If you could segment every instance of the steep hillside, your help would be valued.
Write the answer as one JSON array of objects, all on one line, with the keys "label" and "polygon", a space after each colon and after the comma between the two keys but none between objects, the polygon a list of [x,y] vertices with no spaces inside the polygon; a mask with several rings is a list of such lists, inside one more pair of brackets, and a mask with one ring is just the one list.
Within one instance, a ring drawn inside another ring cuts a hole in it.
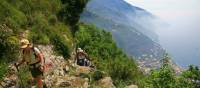
[{"label": "steep hillside", "polygon": [[[122,40],[128,42],[125,38],[130,39],[126,36],[133,36],[138,38],[132,40],[146,45],[150,45],[146,47],[150,50],[141,50],[144,46],[133,45],[138,47],[138,53],[144,51],[153,55],[155,48],[156,45],[158,49],[162,51],[157,44],[138,30],[133,30],[123,31],[123,28],[128,29],[127,26],[120,24],[115,25],[117,30],[113,30],[115,31],[121,30],[113,35],[111,33],[92,25],[80,22],[80,15],[84,9],[85,5],[87,4],[87,0],[0,0],[0,71],[0,88],[35,88],[36,84],[31,75],[30,72],[29,66],[25,64],[20,66],[18,71],[15,66],[14,63],[22,59],[22,53],[20,47],[20,41],[23,37],[29,39],[34,45],[40,49],[45,57],[53,61],[53,63],[49,71],[44,73],[44,84],[46,84],[47,88],[135,88],[133,87],[146,88],[199,88],[200,72],[199,67],[192,66],[181,74],[177,76],[174,71],[174,69],[169,62],[170,57],[166,54],[162,61],[162,65],[157,69],[152,71],[145,75],[140,70],[134,58],[130,57],[124,53],[122,49],[118,48],[116,43],[112,40],[114,36],[115,40],[116,34],[128,35],[117,38]],[[80,47],[87,52],[93,65],[89,67],[75,65],[76,48]],[[136,40],[142,38],[142,42]],[[136,49],[126,49],[135,51]],[[131,43],[131,45],[135,43]],[[151,50],[153,46],[153,50]]]},{"label": "steep hillside", "polygon": [[[48,86],[54,87],[58,87],[61,82],[66,88],[66,84],[70,81],[70,85],[75,87],[79,85],[73,85],[76,83],[80,84],[79,87],[84,87],[85,77],[90,79],[89,84],[94,87],[98,85],[101,87],[104,82],[108,85],[104,87],[106,87],[111,84],[114,86],[119,86],[123,87],[130,84],[139,84],[139,80],[142,75],[138,69],[137,64],[119,49],[113,41],[110,33],[101,30],[93,26],[80,23],[79,22],[80,13],[82,12],[85,5],[87,1],[85,0],[68,1],[62,0],[14,0],[0,0],[0,17],[3,19],[0,19],[0,56],[0,80],[1,86],[8,87],[18,87],[23,86],[32,87],[29,85],[30,79],[30,75],[27,67],[20,67],[20,73],[13,69],[13,64],[21,59],[21,55],[22,53],[19,47],[20,43],[19,44],[20,39],[25,38],[29,39],[34,45],[39,47],[46,54],[46,58],[52,58],[55,64],[55,68],[53,68],[53,72],[49,73],[46,77]],[[75,70],[78,67],[70,67],[73,63],[67,64],[72,70],[63,73],[63,69],[69,61],[73,62],[73,57],[72,53],[74,53],[75,47],[80,47],[87,51],[91,57],[93,63],[95,67],[96,67],[94,73],[89,74],[75,75],[79,73]],[[105,80],[111,81],[109,85]],[[111,83],[113,79],[114,85]],[[106,78],[104,81],[104,76]],[[99,85],[99,81],[101,84]]]},{"label": "steep hillside", "polygon": [[153,20],[155,17],[153,15],[146,11],[140,8],[132,6],[126,2],[122,0],[93,0],[89,1],[84,12],[82,13],[81,17],[81,21],[84,22],[88,23],[93,24],[108,31],[112,33],[114,38],[117,43],[117,45],[121,48],[129,55],[135,56],[138,58],[146,58],[157,59],[161,59],[164,51],[158,42],[158,38],[155,32],[154,31],[154,25],[152,24]]}]

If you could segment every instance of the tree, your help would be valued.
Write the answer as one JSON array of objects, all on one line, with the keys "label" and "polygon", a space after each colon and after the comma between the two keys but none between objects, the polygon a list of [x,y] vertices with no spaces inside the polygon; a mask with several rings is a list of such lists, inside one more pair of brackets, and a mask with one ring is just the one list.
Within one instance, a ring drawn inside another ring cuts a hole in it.
[{"label": "tree", "polygon": [[166,52],[162,61],[163,64],[162,64],[161,68],[157,70],[153,70],[150,75],[148,81],[147,80],[148,85],[145,86],[149,86],[151,88],[174,88],[176,86],[176,82],[175,73],[173,69],[170,64],[170,59],[171,59],[169,55],[168,55]]},{"label": "tree", "polygon": [[190,65],[188,70],[184,71],[182,74],[183,78],[189,82],[193,82],[191,83],[196,87],[194,88],[199,88],[200,86],[200,71],[198,67],[199,66],[196,66]]},{"label": "tree", "polygon": [[61,0],[62,4],[62,8],[58,14],[58,19],[63,22],[67,23],[66,24],[70,25],[72,30],[71,30],[74,36],[75,32],[79,29],[78,28],[77,24],[80,18],[80,14],[83,12],[84,8],[86,5],[88,1],[89,0]]}]

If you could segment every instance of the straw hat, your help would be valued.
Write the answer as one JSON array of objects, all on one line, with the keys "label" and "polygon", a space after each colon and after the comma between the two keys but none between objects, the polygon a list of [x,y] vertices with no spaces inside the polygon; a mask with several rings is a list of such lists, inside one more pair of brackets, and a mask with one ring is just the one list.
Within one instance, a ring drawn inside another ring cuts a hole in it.
[{"label": "straw hat", "polygon": [[21,43],[21,48],[26,48],[30,43],[27,39],[23,39],[19,42]]},{"label": "straw hat", "polygon": [[79,47],[77,51],[79,52],[83,52],[84,51],[80,48]]}]

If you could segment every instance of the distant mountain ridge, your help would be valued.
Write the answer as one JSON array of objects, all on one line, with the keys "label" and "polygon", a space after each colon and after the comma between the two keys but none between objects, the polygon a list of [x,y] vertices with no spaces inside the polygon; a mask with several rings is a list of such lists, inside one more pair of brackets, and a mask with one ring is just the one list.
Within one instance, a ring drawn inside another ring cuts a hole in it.
[{"label": "distant mountain ridge", "polygon": [[155,16],[141,8],[135,7],[122,0],[91,0],[87,5],[85,10],[82,14],[81,17],[81,21],[84,22],[96,25],[98,27],[103,28],[108,31],[110,31],[113,35],[113,37],[117,43],[119,47],[123,49],[128,55],[135,56],[138,58],[148,58],[161,59],[163,55],[164,51],[163,49],[158,42],[159,42],[157,35],[154,31],[154,26],[152,22],[155,17]]}]

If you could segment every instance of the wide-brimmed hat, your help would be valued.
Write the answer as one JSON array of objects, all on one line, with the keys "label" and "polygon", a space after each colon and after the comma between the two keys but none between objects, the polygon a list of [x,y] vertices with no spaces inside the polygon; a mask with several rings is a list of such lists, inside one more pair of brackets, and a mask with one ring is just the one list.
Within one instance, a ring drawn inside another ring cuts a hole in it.
[{"label": "wide-brimmed hat", "polygon": [[21,48],[26,48],[30,43],[27,39],[23,39],[19,42],[21,43]]},{"label": "wide-brimmed hat", "polygon": [[78,48],[77,50],[78,52],[82,52],[84,51],[80,48]]}]

